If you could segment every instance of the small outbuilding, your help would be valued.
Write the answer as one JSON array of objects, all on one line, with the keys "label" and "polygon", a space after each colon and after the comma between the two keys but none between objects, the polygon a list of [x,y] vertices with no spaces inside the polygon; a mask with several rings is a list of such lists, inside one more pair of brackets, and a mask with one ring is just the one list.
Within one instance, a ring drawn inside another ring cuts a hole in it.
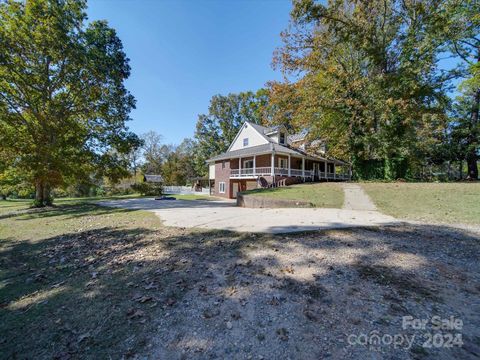
[{"label": "small outbuilding", "polygon": [[143,180],[144,182],[151,183],[162,183],[163,181],[163,177],[160,175],[144,175]]}]

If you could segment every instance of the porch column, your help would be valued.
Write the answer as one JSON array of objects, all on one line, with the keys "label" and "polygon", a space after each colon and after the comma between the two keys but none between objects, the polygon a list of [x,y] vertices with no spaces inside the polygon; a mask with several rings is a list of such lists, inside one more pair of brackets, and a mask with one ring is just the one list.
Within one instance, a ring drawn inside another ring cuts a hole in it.
[{"label": "porch column", "polygon": [[302,177],[305,177],[305,159],[306,158],[302,157]]},{"label": "porch column", "polygon": [[253,160],[253,176],[256,176],[256,155],[254,155]]},{"label": "porch column", "polygon": [[327,180],[328,178],[328,169],[327,171],[328,167],[328,163],[326,160],[324,163],[324,175]]},{"label": "porch column", "polygon": [[290,178],[291,174],[291,156],[289,153],[288,158],[288,175]]},{"label": "porch column", "polygon": [[242,159],[240,156],[239,161],[239,177],[243,176],[242,175],[241,172],[242,166],[241,161],[242,163]]},{"label": "porch column", "polygon": [[271,157],[271,176],[273,177],[275,173],[274,172],[274,159],[275,155],[273,151]]},{"label": "porch column", "polygon": [[334,181],[336,178],[336,167],[334,162],[333,164],[333,171]]}]

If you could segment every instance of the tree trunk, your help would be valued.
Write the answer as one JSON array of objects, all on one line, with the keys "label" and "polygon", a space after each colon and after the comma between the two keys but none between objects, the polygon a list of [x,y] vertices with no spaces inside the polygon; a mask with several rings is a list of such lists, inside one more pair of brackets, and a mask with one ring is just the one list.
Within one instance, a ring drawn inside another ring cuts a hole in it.
[{"label": "tree trunk", "polygon": [[478,180],[478,170],[477,163],[478,157],[477,153],[478,149],[479,135],[478,133],[480,104],[480,88],[475,92],[472,106],[471,121],[471,129],[469,138],[470,146],[466,157],[468,168],[468,179],[474,180]]},{"label": "tree trunk", "polygon": [[471,180],[477,180],[478,178],[477,153],[473,150],[468,154],[467,153],[467,158],[466,158],[468,166],[468,176],[467,178]]},{"label": "tree trunk", "polygon": [[52,205],[51,190],[51,188],[48,183],[40,180],[35,183],[35,190],[36,188],[35,196],[35,200],[34,205],[37,207],[41,207],[48,206]]},{"label": "tree trunk", "polygon": [[460,160],[459,163],[459,180],[463,180],[463,160]]},{"label": "tree trunk", "polygon": [[47,206],[51,206],[52,204],[51,191],[51,187],[48,185],[50,184],[44,184],[43,190],[43,194],[44,204]]},{"label": "tree trunk", "polygon": [[[477,155],[479,140],[479,122],[480,100],[480,87],[475,90],[472,106],[471,119],[471,124],[469,140],[470,145],[468,151],[466,158],[468,167],[468,174],[467,178],[473,180],[478,180],[478,169],[477,165],[478,155]],[[480,48],[477,48],[477,66],[480,62]]]},{"label": "tree trunk", "polygon": [[35,191],[36,189],[35,196],[35,201],[34,205],[37,207],[43,207],[44,205],[44,189],[43,182],[41,181],[37,181],[35,184]]}]

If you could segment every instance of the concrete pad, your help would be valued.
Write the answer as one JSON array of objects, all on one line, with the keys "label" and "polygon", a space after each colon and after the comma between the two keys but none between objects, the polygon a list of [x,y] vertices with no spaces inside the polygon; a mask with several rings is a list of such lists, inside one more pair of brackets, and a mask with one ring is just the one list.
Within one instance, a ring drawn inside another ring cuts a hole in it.
[{"label": "concrete pad", "polygon": [[227,230],[241,232],[286,233],[312,230],[345,228],[396,224],[400,222],[390,216],[384,215],[376,211],[367,211],[319,208],[288,208],[266,209],[236,207],[234,201],[167,200],[158,200],[143,198],[141,199],[130,199],[99,202],[100,205],[133,209],[139,209],[152,211],[159,216],[166,226]]}]

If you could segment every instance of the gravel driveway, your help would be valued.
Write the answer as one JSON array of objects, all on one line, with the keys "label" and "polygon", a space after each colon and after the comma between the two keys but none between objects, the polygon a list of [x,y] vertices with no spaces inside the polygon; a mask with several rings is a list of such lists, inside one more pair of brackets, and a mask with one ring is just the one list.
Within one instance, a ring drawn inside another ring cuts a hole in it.
[{"label": "gravel driveway", "polygon": [[287,208],[267,209],[235,207],[235,202],[229,201],[174,200],[155,200],[151,198],[141,198],[109,201],[101,202],[101,205],[131,209],[139,209],[152,211],[159,216],[166,226],[227,230],[239,232],[286,233],[312,230],[349,228],[354,227],[388,225],[400,223],[392,217],[385,215],[373,210],[334,209],[322,208]]},{"label": "gravel driveway", "polygon": [[[478,359],[480,355],[480,332],[479,239],[478,234],[442,226],[401,225],[393,227],[384,227],[332,230],[295,234],[274,235],[266,234],[239,234],[198,230],[193,233],[185,229],[185,236],[170,236],[154,243],[166,257],[152,263],[152,271],[158,274],[159,294],[174,294],[176,301],[171,307],[168,302],[153,319],[157,332],[152,334],[146,358],[161,359],[313,359],[429,359],[433,360]],[[438,319],[462,323],[456,328],[435,329]],[[425,322],[426,328],[413,327],[408,321]],[[149,247],[145,252],[148,258],[157,252]],[[152,277],[137,287],[141,290]],[[435,345],[428,339],[435,335]]]},{"label": "gravel driveway", "polygon": [[[141,246],[143,263],[140,268],[145,277],[144,283],[132,283],[137,290],[150,289],[148,295],[157,299],[169,298],[151,319],[157,331],[151,334],[145,352],[146,358],[173,359],[342,359],[478,359],[480,355],[480,302],[479,233],[443,225],[409,224],[399,223],[374,211],[327,209],[259,209],[237,208],[232,202],[216,201],[157,201],[150,199],[133,199],[102,203],[106,205],[154,211],[168,225],[178,226],[161,230],[148,247]],[[187,227],[219,228],[248,232],[263,231],[272,233],[327,228],[332,230],[293,234],[242,234],[193,229]],[[455,321],[459,327],[438,329],[437,321]],[[382,222],[396,226],[363,227]],[[424,328],[413,325],[411,321],[426,323]]]}]

